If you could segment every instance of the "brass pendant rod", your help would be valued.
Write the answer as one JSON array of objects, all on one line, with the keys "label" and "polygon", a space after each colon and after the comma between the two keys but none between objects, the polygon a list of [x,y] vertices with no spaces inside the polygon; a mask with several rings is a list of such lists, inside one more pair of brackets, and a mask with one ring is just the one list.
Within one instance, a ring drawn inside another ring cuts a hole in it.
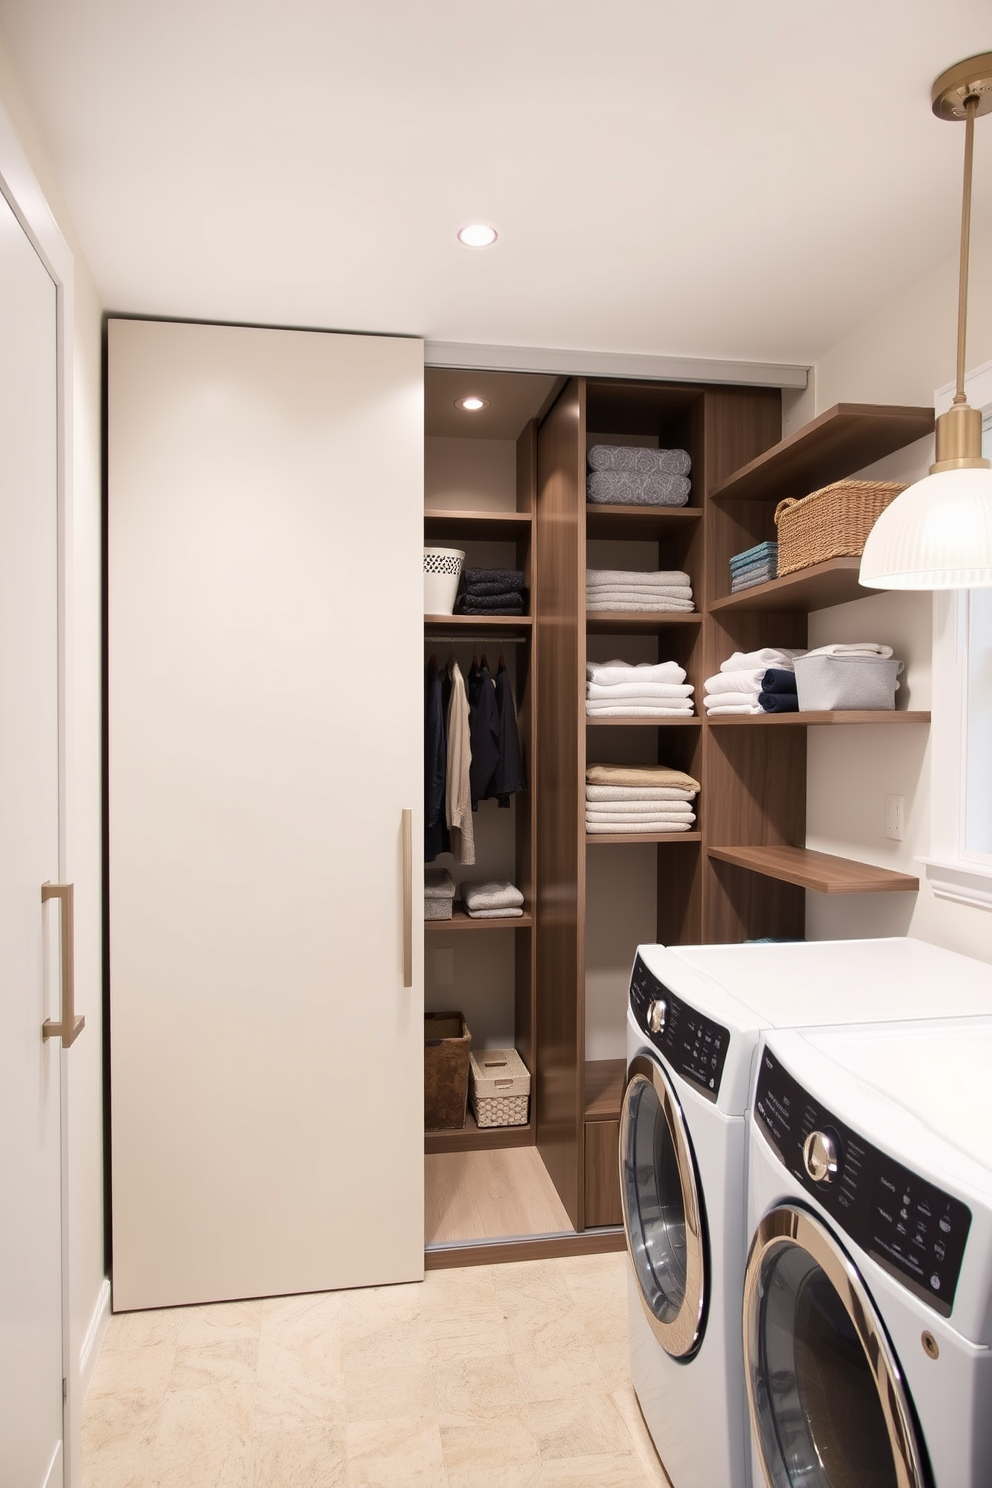
[{"label": "brass pendant rod", "polygon": [[966,330],[971,214],[974,132],[975,120],[980,100],[975,93],[964,100],[966,119],[964,172],[960,258],[956,389],[953,404],[963,404],[967,402],[964,388],[966,371]]}]

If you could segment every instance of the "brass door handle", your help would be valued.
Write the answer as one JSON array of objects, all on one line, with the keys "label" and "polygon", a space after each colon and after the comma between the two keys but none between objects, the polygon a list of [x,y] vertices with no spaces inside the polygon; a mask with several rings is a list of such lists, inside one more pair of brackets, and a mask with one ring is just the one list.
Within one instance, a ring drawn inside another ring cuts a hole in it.
[{"label": "brass door handle", "polygon": [[412,809],[402,809],[403,932],[403,988],[410,988],[413,984],[413,915],[412,892],[413,888],[412,835]]},{"label": "brass door handle", "polygon": [[74,949],[73,884],[59,884],[47,882],[41,888],[42,903],[57,898],[60,902],[61,974],[61,1020],[46,1019],[42,1026],[43,1039],[61,1037],[63,1049],[70,1047],[85,1025],[84,1015],[74,1013]]}]

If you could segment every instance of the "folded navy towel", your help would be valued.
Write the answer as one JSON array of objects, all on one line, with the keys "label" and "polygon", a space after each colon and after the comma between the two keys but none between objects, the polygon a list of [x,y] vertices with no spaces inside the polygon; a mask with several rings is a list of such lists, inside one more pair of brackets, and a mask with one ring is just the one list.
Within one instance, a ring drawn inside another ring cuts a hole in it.
[{"label": "folded navy towel", "polygon": [[648,474],[659,473],[686,476],[690,473],[691,463],[688,452],[681,449],[653,449],[637,446],[612,446],[599,444],[591,447],[587,457],[590,468],[595,471],[633,471]]},{"label": "folded navy towel", "polygon": [[763,711],[770,713],[784,713],[794,711],[799,711],[798,698],[797,693],[775,693],[761,692],[758,697],[758,702]]},{"label": "folded navy towel", "polygon": [[769,668],[764,673],[761,685],[761,691],[766,694],[795,694],[797,690],[796,677],[794,671],[777,668]]},{"label": "folded navy towel", "polygon": [[498,585],[497,593],[523,589],[525,578],[523,571],[498,568],[464,568],[460,577],[460,586],[469,592],[487,593],[493,590],[480,588],[480,586]]}]

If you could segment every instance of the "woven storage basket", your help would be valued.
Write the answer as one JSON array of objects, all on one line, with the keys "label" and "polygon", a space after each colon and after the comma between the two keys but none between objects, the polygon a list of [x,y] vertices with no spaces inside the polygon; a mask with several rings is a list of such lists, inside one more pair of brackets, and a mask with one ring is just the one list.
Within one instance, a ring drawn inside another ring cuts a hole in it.
[{"label": "woven storage basket", "polygon": [[464,1128],[466,1119],[471,1036],[462,1014],[458,1010],[424,1014],[425,1066],[425,1127],[428,1131]]},{"label": "woven storage basket", "polygon": [[471,1077],[470,1081],[472,1110],[480,1128],[522,1125],[527,1123],[530,1086],[530,1074],[516,1050],[511,1048],[485,1050],[470,1055]]},{"label": "woven storage basket", "polygon": [[800,499],[787,498],[777,504],[774,520],[778,529],[778,577],[841,556],[856,556],[862,554],[868,534],[881,513],[906,487],[896,483],[862,480],[843,480],[824,487]]}]

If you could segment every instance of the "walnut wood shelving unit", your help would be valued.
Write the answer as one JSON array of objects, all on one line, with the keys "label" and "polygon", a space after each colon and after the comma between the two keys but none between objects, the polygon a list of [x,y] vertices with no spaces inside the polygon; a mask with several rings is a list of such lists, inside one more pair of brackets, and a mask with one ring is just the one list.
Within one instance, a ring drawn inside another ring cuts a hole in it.
[{"label": "walnut wood shelving unit", "polygon": [[[766,935],[802,935],[806,890],[830,893],[910,891],[919,886],[911,876],[805,849],[806,740],[808,727],[925,725],[926,712],[818,713],[687,719],[589,718],[583,706],[588,639],[616,635],[619,656],[626,636],[638,646],[657,636],[659,660],[678,659],[701,701],[703,681],[733,652],[765,645],[806,646],[808,613],[869,594],[858,582],[859,558],[839,558],[736,595],[729,594],[729,558],[775,535],[773,509],[784,496],[801,497],[932,432],[932,409],[841,404],[781,441],[781,399],[777,390],[578,379],[568,381],[538,429],[535,516],[537,621],[535,647],[542,685],[537,724],[536,838],[537,1046],[536,1141],[576,1229],[619,1222],[616,1147],[624,1061],[587,1061],[585,1044],[586,854],[593,845],[606,851],[645,841],[657,844],[658,895],[653,938],[666,943],[733,942]],[[609,750],[606,728],[656,732],[657,758],[701,780],[698,831],[663,836],[585,833],[584,784],[587,749]],[[585,501],[587,437],[594,435],[688,449],[692,460],[692,506],[674,510],[594,506]],[[585,612],[585,567],[614,566],[587,559],[587,544],[603,540],[652,544],[641,567],[682,568],[690,573],[698,612],[691,615]]]}]

